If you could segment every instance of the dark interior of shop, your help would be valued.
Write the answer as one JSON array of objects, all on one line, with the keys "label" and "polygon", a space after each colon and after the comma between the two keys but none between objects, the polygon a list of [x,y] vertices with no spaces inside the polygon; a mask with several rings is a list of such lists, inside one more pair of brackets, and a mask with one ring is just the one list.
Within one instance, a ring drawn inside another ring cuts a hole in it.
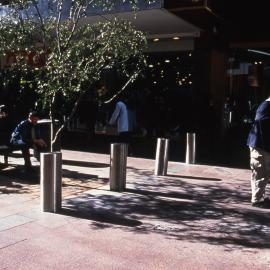
[{"label": "dark interior of shop", "polygon": [[[192,51],[165,53],[157,53],[147,54],[148,62],[147,67],[142,76],[131,86],[127,90],[136,111],[137,119],[137,128],[134,134],[134,140],[136,145],[135,156],[154,158],[156,137],[167,137],[171,139],[171,159],[184,161],[186,132],[195,132],[197,136],[198,163],[213,163],[221,165],[248,167],[248,150],[245,144],[247,135],[258,104],[269,95],[270,79],[270,55],[268,50],[252,49],[233,49],[229,52],[226,75],[227,81],[222,124],[220,128],[213,112],[212,100],[208,89],[200,89],[200,68]],[[37,96],[31,78],[21,79],[20,74],[13,74],[7,70],[1,70],[0,83],[0,103],[6,107],[1,107],[1,112],[7,116],[0,119],[2,140],[7,140],[10,132],[17,122],[25,118],[29,110],[34,107]],[[92,105],[81,105],[76,116],[79,125],[64,132],[62,141],[65,147],[94,151],[109,152],[109,143],[113,140],[113,136],[95,134],[95,127],[98,121],[107,122],[113,108],[113,104],[101,110],[95,103],[89,101]],[[107,75],[108,88],[114,93],[121,86],[112,74]],[[91,126],[85,123],[91,118]],[[77,137],[87,138],[82,140],[74,139]],[[92,115],[87,120],[86,115]]]}]

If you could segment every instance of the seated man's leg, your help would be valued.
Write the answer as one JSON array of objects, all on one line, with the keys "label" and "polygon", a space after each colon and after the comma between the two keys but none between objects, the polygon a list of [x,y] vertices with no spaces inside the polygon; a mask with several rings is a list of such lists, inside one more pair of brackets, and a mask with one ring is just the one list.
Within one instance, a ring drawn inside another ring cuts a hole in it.
[{"label": "seated man's leg", "polygon": [[40,154],[42,153],[49,152],[49,151],[48,147],[40,147],[36,145],[33,146],[34,153],[34,157],[39,161],[40,161]]},{"label": "seated man's leg", "polygon": [[35,145],[33,145],[33,154],[36,159],[36,160],[40,161],[40,152],[39,148]]},{"label": "seated man's leg", "polygon": [[22,152],[23,157],[24,159],[25,167],[30,167],[32,166],[30,158],[30,150],[28,146],[26,145],[19,145],[20,149]]}]

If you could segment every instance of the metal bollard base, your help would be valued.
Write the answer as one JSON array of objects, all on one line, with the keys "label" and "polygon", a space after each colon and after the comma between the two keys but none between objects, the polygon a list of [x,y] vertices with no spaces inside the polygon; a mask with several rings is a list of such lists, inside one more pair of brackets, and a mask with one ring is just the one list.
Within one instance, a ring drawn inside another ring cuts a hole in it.
[{"label": "metal bollard base", "polygon": [[50,153],[41,153],[40,171],[41,179],[40,187],[41,185],[40,193],[41,212],[56,212],[61,209],[62,203],[62,153],[58,152],[54,152]]},{"label": "metal bollard base", "polygon": [[169,139],[163,138],[158,138],[157,143],[156,154],[155,165],[155,169],[154,174],[157,176],[161,175],[165,175],[167,174],[169,150]]},{"label": "metal bollard base", "polygon": [[186,140],[186,164],[195,164],[196,148],[196,134],[194,133],[187,133]]},{"label": "metal bollard base", "polygon": [[113,143],[115,144],[111,144],[110,163],[110,190],[115,191],[124,191],[126,187],[126,170],[127,158],[128,146],[127,144],[119,143]]}]

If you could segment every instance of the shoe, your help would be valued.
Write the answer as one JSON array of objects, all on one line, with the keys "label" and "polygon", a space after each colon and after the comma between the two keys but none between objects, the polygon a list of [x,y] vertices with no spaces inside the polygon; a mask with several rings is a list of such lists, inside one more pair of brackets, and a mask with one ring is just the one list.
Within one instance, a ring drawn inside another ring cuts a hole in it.
[{"label": "shoe", "polygon": [[264,205],[265,203],[266,208],[270,208],[270,199],[269,198],[265,198],[264,201]]},{"label": "shoe", "polygon": [[35,169],[31,166],[26,166],[22,169],[22,173],[29,173],[27,174],[32,173],[30,174],[36,173]]},{"label": "shoe", "polygon": [[251,207],[264,208],[264,201],[259,201],[261,202],[253,202],[251,205],[253,206]]},{"label": "shoe", "polygon": [[268,209],[270,209],[270,200],[269,198],[265,198],[264,201],[254,202],[251,204],[253,207],[263,208]]}]

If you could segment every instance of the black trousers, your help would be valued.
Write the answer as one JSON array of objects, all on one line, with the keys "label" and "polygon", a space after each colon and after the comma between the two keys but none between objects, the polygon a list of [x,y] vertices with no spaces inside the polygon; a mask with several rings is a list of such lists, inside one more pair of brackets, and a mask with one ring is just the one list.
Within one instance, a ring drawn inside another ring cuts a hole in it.
[{"label": "black trousers", "polygon": [[120,143],[124,143],[128,145],[128,152],[129,154],[133,154],[133,149],[132,136],[132,132],[120,132],[119,135],[118,142]]},{"label": "black trousers", "polygon": [[14,145],[16,149],[17,149],[21,150],[23,158],[24,158],[24,165],[28,167],[32,166],[31,165],[30,154],[30,147],[25,144],[18,144]]},{"label": "black trousers", "polygon": [[131,133],[129,132],[120,132],[119,135],[118,141],[119,143],[123,143],[130,144],[131,140]]}]

